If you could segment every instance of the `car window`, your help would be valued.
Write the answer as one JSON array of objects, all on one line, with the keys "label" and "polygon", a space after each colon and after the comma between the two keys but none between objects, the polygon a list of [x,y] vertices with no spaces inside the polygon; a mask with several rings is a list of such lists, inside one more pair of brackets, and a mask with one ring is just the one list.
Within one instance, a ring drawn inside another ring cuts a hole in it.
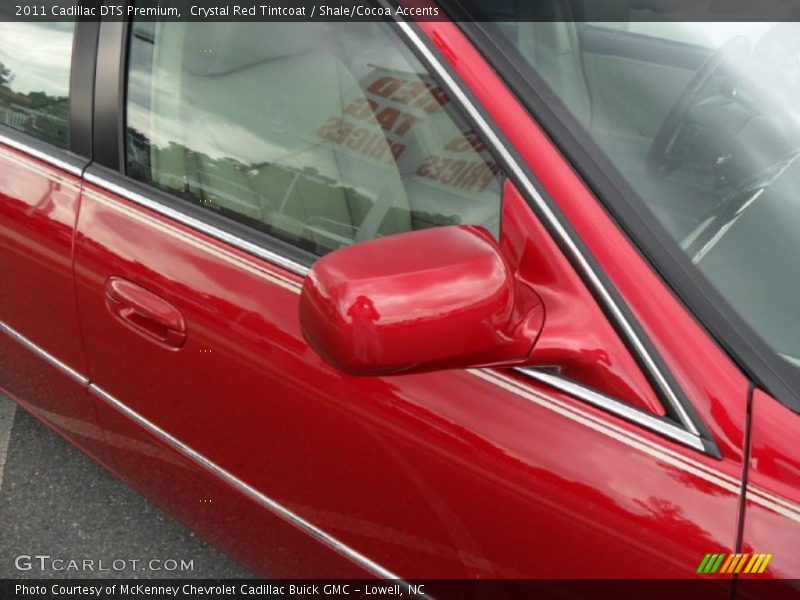
[{"label": "car window", "polygon": [[0,123],[62,148],[67,148],[68,139],[69,85],[74,28],[74,23],[60,22],[39,23],[19,22],[0,22]]},{"label": "car window", "polygon": [[498,234],[501,190],[500,168],[445,93],[406,48],[388,23],[134,23],[130,42],[127,115],[127,174],[213,211],[290,242],[319,255],[354,242],[405,231],[450,224],[481,225]]},{"label": "car window", "polygon": [[[800,252],[800,114],[797,107],[800,76],[800,25],[796,22],[633,22],[605,23],[601,27],[639,33],[619,44],[611,37],[582,49],[581,34],[592,32],[576,22],[503,23],[496,35],[503,36],[522,73],[538,72],[585,131],[585,143],[608,159],[616,170],[609,174],[626,182],[618,189],[632,189],[696,267],[695,278],[714,287],[773,352],[770,362],[796,382],[800,372],[800,320],[797,315],[800,286],[797,263]],[[678,41],[671,52],[665,52],[665,40]],[[698,61],[693,47],[707,48]]]}]

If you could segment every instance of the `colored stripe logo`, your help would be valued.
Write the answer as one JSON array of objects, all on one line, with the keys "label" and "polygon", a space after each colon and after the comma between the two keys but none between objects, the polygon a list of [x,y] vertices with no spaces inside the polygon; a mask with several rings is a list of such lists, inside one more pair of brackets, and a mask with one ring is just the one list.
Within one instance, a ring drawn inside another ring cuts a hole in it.
[{"label": "colored stripe logo", "polygon": [[710,553],[705,555],[697,569],[696,573],[701,574],[713,574],[717,573],[726,574],[740,573],[751,574],[759,574],[764,572],[773,555],[772,554],[752,553],[738,553],[734,554],[716,553]]}]

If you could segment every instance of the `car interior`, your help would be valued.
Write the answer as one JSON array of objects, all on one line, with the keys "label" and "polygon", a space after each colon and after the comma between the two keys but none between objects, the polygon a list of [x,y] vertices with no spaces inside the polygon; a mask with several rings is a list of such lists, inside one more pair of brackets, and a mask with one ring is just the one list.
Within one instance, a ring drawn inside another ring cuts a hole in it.
[{"label": "car interior", "polygon": [[[597,3],[546,0],[542,2],[481,3],[522,58],[543,78],[569,111],[611,159],[629,183],[677,241],[688,243],[719,204],[742,186],[798,149],[798,127],[787,128],[778,98],[764,98],[763,92],[774,80],[780,81],[786,61],[797,61],[797,41],[797,25],[757,23],[747,37],[734,33],[722,42],[710,37],[681,35],[683,23],[662,22],[671,16],[656,10],[658,2],[601,2],[604,19],[615,6],[621,22],[591,21],[591,14],[601,12]],[[681,107],[680,123],[673,122],[668,156],[660,155],[662,173],[654,173],[652,146],[673,111]],[[703,67],[710,70],[700,82],[696,77]],[[579,13],[586,20],[573,21]],[[692,98],[686,95],[691,83]]]},{"label": "car interior", "polygon": [[135,23],[130,62],[128,118],[128,174],[168,189],[216,211],[251,224],[320,254],[344,245],[382,235],[437,225],[460,223],[482,225],[497,234],[500,199],[499,169],[443,93],[384,23],[145,23]]},{"label": "car interior", "polygon": [[[533,3],[520,0],[503,3],[478,2],[492,21],[493,31],[510,42],[510,51],[523,73],[532,72],[545,81],[570,116],[618,170],[619,177],[649,209],[697,267],[766,342],[791,364],[800,365],[800,330],[793,305],[800,289],[792,257],[800,251],[800,225],[796,191],[800,178],[800,120],[795,103],[800,82],[800,25],[796,23],[739,22],[691,23],[685,15],[670,15],[665,3],[654,0],[583,2],[549,0]],[[609,22],[610,7],[616,10],[621,21]],[[591,21],[592,15],[603,13],[602,21]]]}]

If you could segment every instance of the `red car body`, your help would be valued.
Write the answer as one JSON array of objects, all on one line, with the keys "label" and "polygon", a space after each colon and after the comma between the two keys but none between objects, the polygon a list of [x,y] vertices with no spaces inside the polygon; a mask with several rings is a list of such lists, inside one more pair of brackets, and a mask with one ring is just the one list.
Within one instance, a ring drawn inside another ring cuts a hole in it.
[{"label": "red car body", "polygon": [[[666,423],[664,404],[589,281],[570,258],[571,250],[530,206],[532,190],[506,183],[499,250],[511,271],[537,293],[546,312],[537,343],[520,368],[436,369],[413,374],[377,376],[348,375],[327,364],[306,342],[297,313],[305,274],[172,215],[143,193],[126,190],[85,165],[64,163],[0,130],[0,383],[5,393],[153,501],[259,575],[274,577],[531,578],[713,578],[725,594],[735,577],[800,578],[800,417],[754,386],[619,228],[556,146],[457,26],[448,22],[424,22],[407,34],[421,37],[443,65],[442,76],[456,78],[559,209],[606,281],[641,328],[705,428],[696,435]],[[707,553],[772,553],[765,574],[695,574]],[[525,369],[525,364],[560,364],[573,387]],[[413,281],[403,280],[393,294],[413,293]],[[409,352],[425,341],[408,335]],[[137,321],[136,310],[160,317]],[[604,397],[623,399],[606,407]]]}]

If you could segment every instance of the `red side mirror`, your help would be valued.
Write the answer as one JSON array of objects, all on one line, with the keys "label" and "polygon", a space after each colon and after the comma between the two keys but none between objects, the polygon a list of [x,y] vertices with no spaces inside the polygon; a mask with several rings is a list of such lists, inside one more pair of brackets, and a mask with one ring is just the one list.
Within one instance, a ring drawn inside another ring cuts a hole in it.
[{"label": "red side mirror", "polygon": [[322,357],[336,368],[351,374],[363,375],[523,363],[529,355],[543,324],[544,309],[538,296],[528,287],[517,281],[490,233],[483,228],[470,226],[450,226],[404,233],[355,244],[326,255],[315,264],[305,282],[300,301],[300,320],[305,338]]}]

